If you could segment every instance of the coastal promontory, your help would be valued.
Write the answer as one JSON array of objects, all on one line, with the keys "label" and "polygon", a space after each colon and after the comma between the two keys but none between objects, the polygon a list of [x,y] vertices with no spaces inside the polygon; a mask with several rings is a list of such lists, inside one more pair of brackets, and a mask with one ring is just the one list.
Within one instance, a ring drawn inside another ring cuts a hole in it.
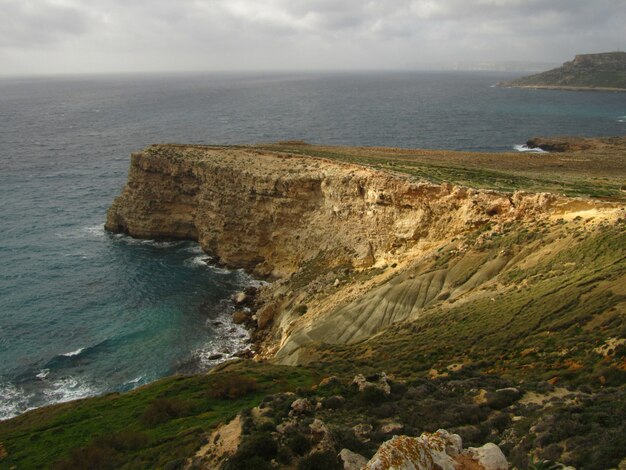
[{"label": "coastal promontory", "polygon": [[620,91],[626,91],[626,52],[606,52],[608,53],[586,54],[577,55],[572,61],[566,62],[560,67],[540,73],[501,83],[498,86],[508,87],[577,90]]}]

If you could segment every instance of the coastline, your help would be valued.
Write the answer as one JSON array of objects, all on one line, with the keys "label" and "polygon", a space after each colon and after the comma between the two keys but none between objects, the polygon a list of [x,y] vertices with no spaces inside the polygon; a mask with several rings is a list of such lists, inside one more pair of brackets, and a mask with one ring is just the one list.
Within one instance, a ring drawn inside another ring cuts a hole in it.
[{"label": "coastline", "polygon": [[626,92],[626,88],[600,87],[571,86],[538,85],[516,85],[505,83],[501,84],[497,84],[498,87],[503,88],[537,89],[544,90],[551,90],[574,91],[587,91],[610,92],[615,92],[617,93]]}]

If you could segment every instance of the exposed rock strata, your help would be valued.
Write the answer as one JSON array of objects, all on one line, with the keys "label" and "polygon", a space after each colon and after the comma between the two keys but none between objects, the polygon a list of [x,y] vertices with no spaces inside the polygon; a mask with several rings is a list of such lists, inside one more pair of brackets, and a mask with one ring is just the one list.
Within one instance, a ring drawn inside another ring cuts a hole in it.
[{"label": "exposed rock strata", "polygon": [[[388,325],[418,316],[423,310],[443,302],[459,302],[523,256],[532,257],[534,253],[503,250],[496,256],[467,249],[466,236],[472,232],[495,233],[514,221],[535,221],[559,213],[592,212],[593,204],[544,193],[505,193],[417,181],[407,176],[331,160],[246,148],[161,145],[133,154],[127,185],[109,210],[106,229],[144,238],[180,238],[198,240],[204,250],[229,267],[242,267],[277,281],[259,293],[253,318],[260,329],[255,338],[262,343],[261,353],[289,364],[311,359],[300,357],[300,346],[311,342],[352,343],[367,339]],[[453,262],[442,266],[433,261],[448,249],[456,252]]]},{"label": "exposed rock strata", "polygon": [[421,241],[448,237],[493,219],[516,218],[543,212],[555,198],[545,194],[517,194],[513,196],[452,186],[413,182],[404,177],[326,160],[252,151],[184,146],[153,146],[132,156],[128,183],[109,211],[106,224],[107,230],[127,233],[138,238],[177,238],[198,240],[205,251],[229,266],[244,267],[262,275],[285,278],[321,252],[333,250],[337,256],[337,262],[344,261],[358,268],[368,267],[395,255]]}]

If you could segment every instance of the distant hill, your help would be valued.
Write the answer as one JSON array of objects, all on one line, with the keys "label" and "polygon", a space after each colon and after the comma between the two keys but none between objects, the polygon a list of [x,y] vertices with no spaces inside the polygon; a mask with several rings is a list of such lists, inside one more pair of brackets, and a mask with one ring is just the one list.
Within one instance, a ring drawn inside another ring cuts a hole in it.
[{"label": "distant hill", "polygon": [[561,67],[515,80],[499,83],[499,86],[512,87],[545,88],[580,90],[591,90],[626,91],[626,52],[611,52],[605,53],[577,55],[573,61],[565,62]]}]

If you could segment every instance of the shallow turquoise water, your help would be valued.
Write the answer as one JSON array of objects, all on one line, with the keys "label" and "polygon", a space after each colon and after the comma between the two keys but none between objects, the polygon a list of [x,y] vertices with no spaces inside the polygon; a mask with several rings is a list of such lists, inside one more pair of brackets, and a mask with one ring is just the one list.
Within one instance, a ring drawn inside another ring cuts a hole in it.
[{"label": "shallow turquoise water", "polygon": [[236,348],[244,339],[244,331],[227,324],[227,298],[250,281],[243,273],[214,269],[195,244],[188,242],[162,243],[106,234],[102,228],[106,210],[125,182],[130,152],[155,142],[236,143],[300,139],[315,143],[463,149],[492,151],[509,149],[535,135],[624,135],[626,127],[626,94],[499,89],[489,86],[510,76],[473,73],[374,73],[366,74],[324,74],[117,76],[16,80],[0,79],[0,418],[11,416],[28,408],[107,391],[128,389],[174,372],[196,370],[210,366],[209,352]]}]

